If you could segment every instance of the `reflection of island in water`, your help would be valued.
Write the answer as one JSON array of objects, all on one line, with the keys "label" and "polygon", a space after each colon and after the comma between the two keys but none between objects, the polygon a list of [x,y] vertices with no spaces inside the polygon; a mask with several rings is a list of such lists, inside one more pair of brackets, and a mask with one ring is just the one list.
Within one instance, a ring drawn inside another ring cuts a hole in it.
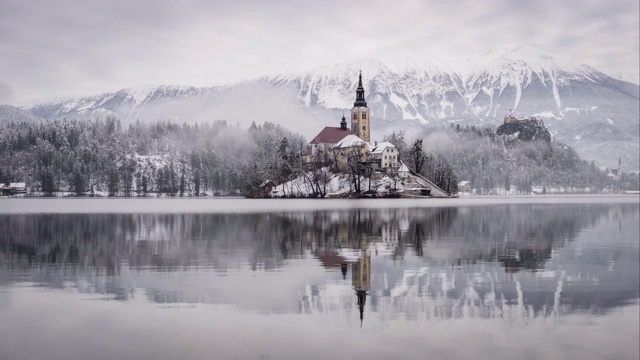
[{"label": "reflection of island in water", "polygon": [[[322,311],[355,303],[362,321],[365,309],[382,314],[402,313],[411,318],[472,316],[485,317],[505,316],[507,312],[545,314],[582,310],[601,311],[638,299],[638,246],[607,246],[577,249],[571,244],[588,229],[615,239],[637,239],[638,206],[634,205],[581,204],[577,205],[506,205],[481,207],[320,211],[301,213],[229,214],[180,214],[8,215],[0,218],[0,285],[29,281],[62,288],[71,281],[84,291],[112,294],[118,299],[127,300],[142,287],[150,300],[160,302],[225,302],[268,311],[270,307],[307,312]],[[311,288],[310,295],[289,301],[298,295],[283,292],[265,300],[259,292],[237,294],[228,288],[234,284],[254,282],[246,271],[272,274],[261,280],[267,287],[269,279],[293,286]],[[303,268],[299,264],[317,260],[327,270],[324,282],[312,276],[299,281]],[[332,269],[346,277],[351,270],[350,296],[336,295]],[[186,281],[195,277],[199,282],[185,286]],[[261,298],[261,302],[249,303],[251,297]]]}]

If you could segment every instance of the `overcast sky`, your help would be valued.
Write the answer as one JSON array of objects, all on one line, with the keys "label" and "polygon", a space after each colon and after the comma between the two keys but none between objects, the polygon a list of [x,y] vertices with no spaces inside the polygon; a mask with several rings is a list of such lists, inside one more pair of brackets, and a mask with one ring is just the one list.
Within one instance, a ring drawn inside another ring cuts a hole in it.
[{"label": "overcast sky", "polygon": [[607,73],[637,73],[639,69],[639,0],[592,0],[570,1],[553,0],[387,1],[351,1],[341,0],[305,1],[238,0],[232,1],[159,0],[155,1],[118,0],[101,1],[81,0],[0,0],[0,103],[20,104],[35,98],[100,93],[142,84],[171,84],[203,86],[225,84],[269,74],[309,69],[316,66],[370,58],[430,60],[457,60],[482,54],[501,44],[525,44],[547,51],[559,60],[588,64]]}]

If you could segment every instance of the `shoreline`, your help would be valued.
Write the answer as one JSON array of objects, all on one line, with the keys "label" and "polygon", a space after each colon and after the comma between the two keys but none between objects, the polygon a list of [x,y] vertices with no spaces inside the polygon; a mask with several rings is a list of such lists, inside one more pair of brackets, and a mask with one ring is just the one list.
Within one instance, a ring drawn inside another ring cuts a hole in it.
[{"label": "shoreline", "polygon": [[320,211],[342,211],[360,209],[367,211],[380,211],[386,209],[398,209],[403,211],[414,208],[470,207],[500,205],[507,206],[535,206],[542,205],[559,206],[571,204],[601,204],[624,203],[640,206],[640,197],[636,195],[615,194],[617,195],[590,195],[498,196],[451,198],[385,199],[326,199],[330,201],[316,201],[320,199],[281,199],[277,201],[259,201],[262,199],[228,198],[145,198],[145,202],[137,198],[14,198],[0,200],[0,215],[21,214],[59,214],[63,215],[84,214],[197,214],[270,213],[282,213]]}]

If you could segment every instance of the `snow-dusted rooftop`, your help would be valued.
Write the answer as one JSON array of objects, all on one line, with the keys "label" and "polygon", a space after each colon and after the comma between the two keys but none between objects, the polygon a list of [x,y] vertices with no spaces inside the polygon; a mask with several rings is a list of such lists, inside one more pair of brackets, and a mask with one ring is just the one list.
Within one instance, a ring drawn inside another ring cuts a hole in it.
[{"label": "snow-dusted rooftop", "polygon": [[379,154],[383,153],[386,148],[395,148],[395,147],[392,143],[388,142],[382,142],[377,144],[376,144],[371,151],[372,154]]},{"label": "snow-dusted rooftop", "polygon": [[334,146],[334,148],[347,148],[359,146],[366,146],[367,143],[362,139],[355,135],[352,134],[345,137]]}]

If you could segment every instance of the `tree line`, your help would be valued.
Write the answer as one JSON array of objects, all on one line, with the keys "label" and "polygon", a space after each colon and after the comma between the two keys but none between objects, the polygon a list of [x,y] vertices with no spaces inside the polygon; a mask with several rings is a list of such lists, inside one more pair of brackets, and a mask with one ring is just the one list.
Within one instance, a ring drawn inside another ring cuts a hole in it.
[{"label": "tree line", "polygon": [[[180,124],[169,121],[145,123],[137,121],[124,127],[116,117],[108,116],[103,119],[83,120],[59,120],[39,123],[23,121],[6,122],[0,129],[0,183],[25,182],[30,190],[48,195],[63,191],[78,195],[107,194],[111,196],[145,196],[151,194],[174,196],[227,195],[263,196],[264,189],[260,185],[267,179],[279,184],[301,177],[307,179],[320,196],[325,192],[331,167],[313,166],[303,163],[302,154],[308,143],[302,136],[273,123],[253,124],[247,129],[221,120],[202,124]],[[626,173],[612,177],[591,162],[583,161],[571,147],[556,141],[514,141],[498,135],[492,128],[450,126],[424,129],[408,142],[404,132],[394,132],[383,139],[394,144],[399,152],[399,160],[449,193],[456,193],[458,180],[468,180],[480,194],[494,194],[498,189],[529,194],[534,186],[565,190],[569,192],[638,190],[638,174]],[[355,158],[349,163],[355,188],[360,189],[360,178],[372,174],[362,169],[361,159]]]},{"label": "tree line", "polygon": [[542,187],[543,191],[552,189],[569,192],[591,192],[633,190],[638,190],[638,175],[633,173],[624,173],[616,177],[608,176],[608,172],[581,158],[572,147],[554,140],[515,141],[512,137],[496,135],[496,129],[489,127],[465,126],[450,126],[426,128],[417,134],[415,142],[410,146],[405,142],[405,134],[397,131],[386,137],[387,141],[394,143],[400,152],[400,158],[418,172],[428,177],[442,187],[446,185],[441,182],[448,177],[469,181],[474,189],[481,194],[494,194],[501,191],[529,194],[535,186]]},{"label": "tree line", "polygon": [[83,195],[106,193],[110,196],[143,196],[153,193],[174,196],[211,194],[224,195],[244,194],[250,189],[249,183],[259,181],[258,177],[270,176],[277,181],[292,175],[292,162],[299,161],[301,150],[306,144],[303,137],[269,121],[260,126],[253,123],[249,129],[219,121],[202,124],[179,124],[169,121],[146,123],[136,121],[124,127],[116,117],[108,116],[104,119],[82,120],[59,120],[39,123],[29,122],[8,122],[0,130],[0,183],[24,181],[30,189],[49,195],[62,191]]}]

